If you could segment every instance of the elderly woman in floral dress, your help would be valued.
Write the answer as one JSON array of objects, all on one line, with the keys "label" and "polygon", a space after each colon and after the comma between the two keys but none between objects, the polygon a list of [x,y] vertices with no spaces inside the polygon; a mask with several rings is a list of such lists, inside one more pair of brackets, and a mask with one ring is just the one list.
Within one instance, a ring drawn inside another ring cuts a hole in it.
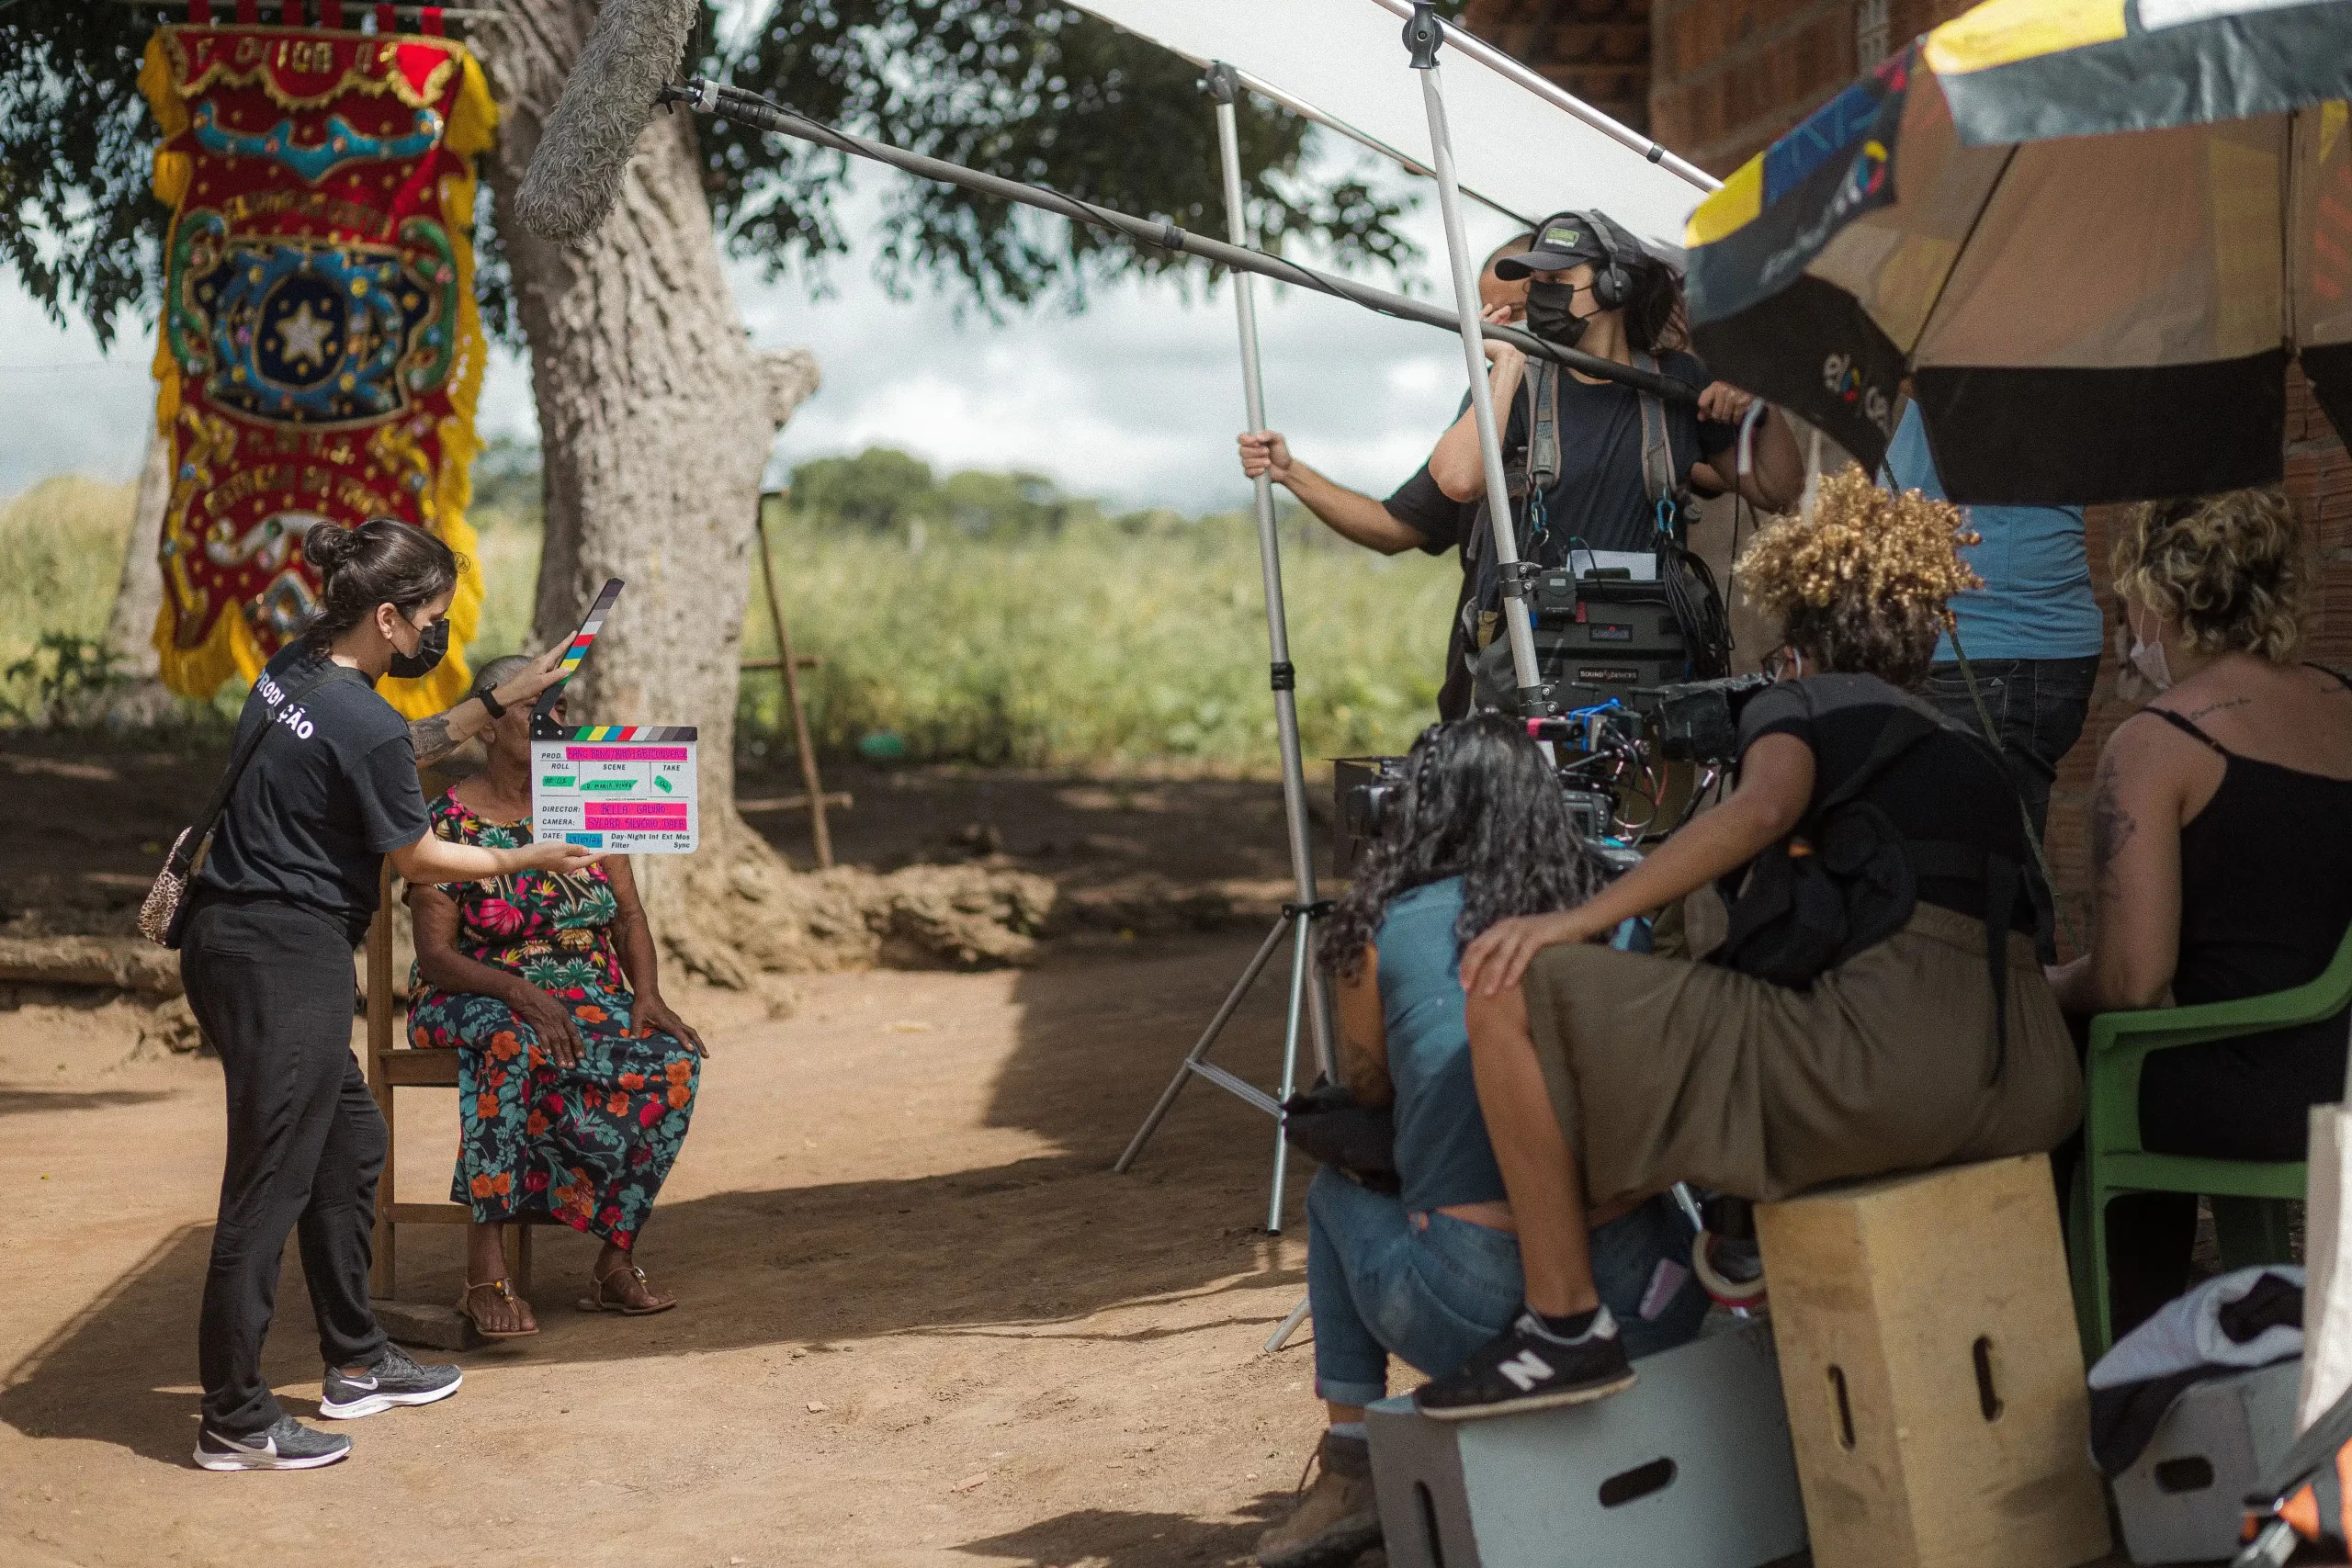
[{"label": "elderly woman in floral dress", "polygon": [[[604,1239],[581,1308],[640,1315],[669,1310],[677,1299],[655,1292],[634,1261],[634,1244],[688,1129],[705,1045],[659,994],[655,945],[626,857],[611,856],[576,875],[527,872],[475,883],[410,887],[417,959],[409,1015],[412,1045],[458,1049],[462,1139],[451,1198],[471,1205],[467,1286],[458,1306],[488,1337],[516,1337],[539,1331],[530,1306],[513,1292],[503,1241],[507,1220],[542,1213]],[[449,841],[510,849],[532,841],[529,712],[516,707],[497,718],[487,734],[489,768],[456,785],[431,806],[434,831]],[[478,694],[526,662],[510,657],[487,663],[473,685]]]}]

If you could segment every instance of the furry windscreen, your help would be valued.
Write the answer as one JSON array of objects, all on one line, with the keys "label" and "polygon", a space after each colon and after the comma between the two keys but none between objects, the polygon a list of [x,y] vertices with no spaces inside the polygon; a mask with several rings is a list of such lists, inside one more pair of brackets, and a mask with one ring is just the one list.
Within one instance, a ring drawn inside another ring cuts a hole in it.
[{"label": "furry windscreen", "polygon": [[566,243],[582,238],[601,222],[615,200],[630,155],[654,111],[658,92],[675,76],[700,0],[607,0],[560,95],[516,196],[516,216],[525,229],[549,240]]}]

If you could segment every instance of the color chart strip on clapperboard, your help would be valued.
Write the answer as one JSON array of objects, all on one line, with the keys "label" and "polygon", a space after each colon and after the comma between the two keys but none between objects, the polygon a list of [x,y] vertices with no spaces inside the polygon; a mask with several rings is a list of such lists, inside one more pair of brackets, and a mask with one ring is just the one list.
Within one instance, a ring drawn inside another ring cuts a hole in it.
[{"label": "color chart strip on clapperboard", "polygon": [[583,661],[623,587],[622,580],[615,579],[607,581],[594,603],[567,650],[559,669],[559,679],[569,680]]},{"label": "color chart strip on clapperboard", "polygon": [[696,727],[607,725],[577,727],[565,732],[565,739],[574,742],[650,744],[693,742],[698,738]]}]

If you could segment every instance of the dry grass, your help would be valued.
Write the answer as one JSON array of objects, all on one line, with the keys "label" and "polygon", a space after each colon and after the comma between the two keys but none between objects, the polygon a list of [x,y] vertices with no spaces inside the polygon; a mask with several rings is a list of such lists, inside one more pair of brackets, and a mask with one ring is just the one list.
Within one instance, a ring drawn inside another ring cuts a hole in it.
[{"label": "dry grass", "polygon": [[0,505],[0,668],[25,656],[44,631],[96,638],[103,634],[111,609],[135,502],[136,484],[104,482],[77,475],[49,479]]}]

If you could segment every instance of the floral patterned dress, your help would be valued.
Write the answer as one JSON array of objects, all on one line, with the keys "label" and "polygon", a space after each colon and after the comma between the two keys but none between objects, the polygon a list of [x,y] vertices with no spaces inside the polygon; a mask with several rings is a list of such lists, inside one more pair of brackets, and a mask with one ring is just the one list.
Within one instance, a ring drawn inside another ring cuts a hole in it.
[{"label": "floral patterned dress", "polygon": [[[602,864],[570,877],[536,871],[440,887],[460,908],[457,951],[479,963],[514,973],[570,1008],[583,1048],[575,1066],[560,1067],[529,1025],[494,997],[426,987],[412,971],[409,1033],[413,1047],[458,1049],[462,1142],[450,1195],[483,1224],[541,1212],[626,1249],[632,1245],[683,1143],[698,1082],[699,1058],[674,1036],[632,1026],[633,999],[610,935],[617,904]],[[533,841],[528,821],[497,825],[474,815],[451,790],[431,806],[434,830],[447,841],[514,849]]]}]

